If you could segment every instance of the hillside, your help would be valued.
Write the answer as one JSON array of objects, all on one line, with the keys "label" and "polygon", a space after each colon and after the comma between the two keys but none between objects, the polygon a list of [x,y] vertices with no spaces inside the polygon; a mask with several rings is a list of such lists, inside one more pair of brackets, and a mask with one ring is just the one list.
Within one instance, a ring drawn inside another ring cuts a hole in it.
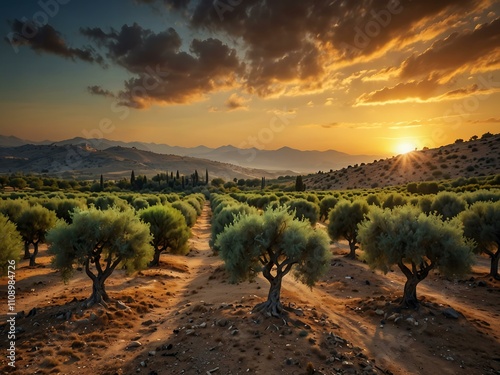
[{"label": "hillside", "polygon": [[137,142],[126,142],[103,139],[88,139],[80,137],[55,142],[51,141],[35,142],[20,139],[16,137],[0,135],[0,147],[15,147],[28,144],[43,145],[66,146],[78,145],[83,146],[87,145],[96,150],[104,150],[118,146],[128,148],[134,148],[159,154],[169,154],[201,158],[219,162],[235,164],[243,167],[263,169],[276,171],[283,170],[288,170],[300,173],[312,173],[322,170],[339,169],[355,163],[368,162],[381,156],[367,155],[352,155],[334,150],[318,151],[313,150],[305,151],[285,147],[275,150],[265,150],[254,148],[239,148],[229,145],[216,148],[210,148],[205,146],[189,147],[172,146],[164,144]]},{"label": "hillside", "polygon": [[496,174],[500,173],[500,133],[479,139],[456,143],[433,149],[426,149],[396,156],[366,164],[355,165],[327,173],[320,173],[308,176],[303,179],[308,189],[321,190],[360,188],[381,187],[397,185],[413,182],[447,179],[455,179],[461,177],[475,177]]},{"label": "hillside", "polygon": [[83,178],[95,178],[101,174],[108,178],[118,179],[124,177],[129,177],[132,169],[137,174],[143,174],[151,176],[161,173],[178,171],[182,174],[189,175],[193,173],[195,169],[201,172],[208,169],[211,178],[220,177],[227,181],[236,178],[274,178],[284,174],[294,174],[290,171],[276,171],[270,172],[265,170],[247,168],[232,164],[212,161],[205,159],[173,155],[164,155],[142,150],[117,146],[100,151],[85,144],[60,146],[54,145],[25,145],[17,147],[0,147],[0,173],[22,172],[27,173],[46,173],[60,177]]}]

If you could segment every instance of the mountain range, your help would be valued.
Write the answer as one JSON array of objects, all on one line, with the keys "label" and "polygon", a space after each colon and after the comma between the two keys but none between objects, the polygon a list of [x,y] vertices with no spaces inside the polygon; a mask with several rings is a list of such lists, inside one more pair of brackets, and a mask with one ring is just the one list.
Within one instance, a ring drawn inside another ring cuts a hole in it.
[{"label": "mountain range", "polygon": [[80,137],[55,142],[48,140],[40,142],[35,142],[11,136],[0,136],[0,147],[15,147],[27,145],[80,146],[102,151],[117,147],[130,148],[165,155],[174,155],[186,157],[199,158],[218,162],[232,164],[236,166],[255,169],[263,169],[272,173],[288,171],[292,174],[301,174],[340,169],[349,165],[369,162],[381,157],[378,155],[352,155],[334,150],[318,151],[304,151],[286,147],[275,150],[263,150],[255,148],[242,149],[229,145],[216,148],[212,148],[201,145],[196,147],[184,147],[153,143],[115,141],[106,139],[87,139]]}]

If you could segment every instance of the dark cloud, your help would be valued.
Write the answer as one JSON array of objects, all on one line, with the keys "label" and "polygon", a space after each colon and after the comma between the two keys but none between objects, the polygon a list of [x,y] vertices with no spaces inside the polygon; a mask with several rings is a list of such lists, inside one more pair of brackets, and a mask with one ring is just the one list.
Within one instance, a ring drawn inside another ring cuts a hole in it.
[{"label": "dark cloud", "polygon": [[106,97],[113,97],[115,96],[111,91],[103,89],[103,88],[97,85],[92,85],[94,86],[88,86],[87,89],[92,95],[100,95]]},{"label": "dark cloud", "polygon": [[464,69],[478,68],[478,65],[486,65],[493,60],[497,62],[500,55],[500,17],[490,23],[481,25],[472,30],[460,32],[455,32],[444,39],[434,42],[432,46],[424,52],[418,55],[413,55],[403,62],[400,75],[403,78],[412,78],[423,75],[427,75],[433,72],[437,72],[441,74],[449,73],[453,74],[457,71]]},{"label": "dark cloud", "polygon": [[43,26],[38,26],[32,23],[26,23],[15,19],[11,24],[11,32],[5,40],[14,47],[26,46],[39,53],[47,53],[56,55],[73,60],[80,60],[92,63],[97,63],[104,66],[104,60],[92,47],[78,48],[73,48],[69,47],[59,33],[51,26],[47,24]]},{"label": "dark cloud", "polygon": [[217,39],[211,38],[205,40],[193,39],[190,45],[189,52],[181,51],[182,41],[178,33],[171,27],[157,34],[134,23],[132,26],[124,25],[119,31],[113,30],[106,32],[99,28],[89,29],[82,29],[81,32],[99,44],[106,52],[106,56],[112,61],[136,76],[125,82],[125,88],[116,95],[120,100],[122,105],[138,108],[146,108],[153,104],[185,103],[194,100],[199,100],[212,91],[233,87],[238,77],[242,75],[244,67],[237,58],[236,51]]},{"label": "dark cloud", "polygon": [[178,9],[185,9],[189,3],[191,1],[189,0],[135,0],[135,2],[139,4],[158,5],[158,4],[163,5],[169,8]]},{"label": "dark cloud", "polygon": [[[245,50],[248,63],[248,74],[246,82],[248,90],[264,96],[279,92],[279,84],[290,84],[317,90],[328,86],[328,73],[348,60],[368,58],[382,53],[390,49],[397,50],[423,38],[429,28],[438,33],[437,26],[433,26],[437,18],[443,22],[441,31],[450,30],[457,15],[483,6],[476,1],[466,0],[458,2],[454,0],[386,1],[367,0],[357,1],[341,1],[321,0],[310,2],[299,0],[280,1],[260,0],[247,0],[239,2],[199,0],[193,3],[194,11],[191,22],[194,27],[213,32],[221,32],[237,41]],[[317,80],[315,86],[309,86],[313,79]]]},{"label": "dark cloud", "polygon": [[413,81],[405,83],[401,83],[393,87],[385,87],[382,89],[369,93],[361,95],[356,102],[357,105],[375,104],[383,104],[389,102],[398,102],[412,100],[416,101],[419,100],[424,101],[429,99],[434,96],[439,87],[439,83],[435,80],[428,79],[430,80],[417,81]]}]

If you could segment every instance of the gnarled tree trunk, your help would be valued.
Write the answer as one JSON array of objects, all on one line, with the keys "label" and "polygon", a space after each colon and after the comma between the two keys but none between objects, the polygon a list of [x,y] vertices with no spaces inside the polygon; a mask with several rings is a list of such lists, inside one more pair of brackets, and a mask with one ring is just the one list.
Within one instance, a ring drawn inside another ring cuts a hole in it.
[{"label": "gnarled tree trunk", "polygon": [[346,255],[347,258],[355,260],[356,258],[356,250],[358,247],[355,240],[348,240],[350,250],[349,254]]},{"label": "gnarled tree trunk", "polygon": [[162,250],[155,248],[154,256],[153,259],[149,264],[150,268],[151,267],[159,266],[160,264],[160,257]]},{"label": "gnarled tree trunk", "polygon": [[416,290],[417,286],[420,282],[426,278],[429,272],[434,266],[433,262],[428,263],[425,261],[423,259],[418,267],[414,262],[411,262],[411,270],[401,261],[398,262],[398,266],[407,278],[404,288],[403,298],[402,299],[400,305],[401,308],[418,310],[419,306],[419,302],[417,298],[417,294]]},{"label": "gnarled tree trunk", "polygon": [[268,294],[268,300],[255,306],[254,311],[263,313],[272,316],[277,317],[281,317],[283,313],[283,307],[280,301],[280,297],[282,280],[282,275],[277,275],[276,277],[272,277],[272,279],[268,279],[271,285]]},{"label": "gnarled tree trunk", "polygon": [[25,241],[24,244],[24,255],[23,259],[30,259],[30,254],[29,247],[30,243],[27,241]]},{"label": "gnarled tree trunk", "polygon": [[419,302],[417,297],[417,293],[416,289],[418,284],[421,281],[415,276],[408,278],[404,286],[404,291],[401,303],[400,302],[400,307],[409,309],[413,309],[417,310],[419,307]]},{"label": "gnarled tree trunk", "polygon": [[33,244],[34,248],[33,252],[29,257],[30,263],[29,261],[29,266],[32,267],[36,266],[36,257],[38,253],[38,242],[34,242]]},{"label": "gnarled tree trunk", "polygon": [[[90,271],[90,259],[85,260],[85,267],[86,273],[91,279],[93,283],[91,296],[86,300],[84,304],[86,307],[90,307],[96,304],[101,304],[107,307],[107,303],[111,300],[105,290],[105,282],[112,273],[119,261],[115,261],[112,266],[107,268],[103,271],[100,265],[95,267],[98,269],[98,274],[96,275]],[[97,258],[95,261],[96,262],[100,261]]]}]

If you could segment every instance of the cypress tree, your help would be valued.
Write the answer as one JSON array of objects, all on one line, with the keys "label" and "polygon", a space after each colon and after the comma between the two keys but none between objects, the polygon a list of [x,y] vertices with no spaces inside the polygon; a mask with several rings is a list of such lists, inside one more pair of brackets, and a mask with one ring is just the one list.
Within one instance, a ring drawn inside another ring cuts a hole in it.
[{"label": "cypress tree", "polygon": [[303,183],[302,176],[300,175],[299,174],[296,178],[295,187],[295,191],[304,191],[305,189],[305,185]]},{"label": "cypress tree", "polygon": [[130,183],[133,187],[134,185],[136,180],[135,178],[135,174],[133,170],[132,170],[130,179]]},{"label": "cypress tree", "polygon": [[104,181],[102,173],[100,176],[100,190],[103,191],[104,189]]},{"label": "cypress tree", "polygon": [[186,177],[182,176],[181,181],[181,186],[183,190],[185,187],[185,178]]},{"label": "cypress tree", "polygon": [[209,178],[208,169],[206,169],[206,174],[205,181],[208,186]]}]

